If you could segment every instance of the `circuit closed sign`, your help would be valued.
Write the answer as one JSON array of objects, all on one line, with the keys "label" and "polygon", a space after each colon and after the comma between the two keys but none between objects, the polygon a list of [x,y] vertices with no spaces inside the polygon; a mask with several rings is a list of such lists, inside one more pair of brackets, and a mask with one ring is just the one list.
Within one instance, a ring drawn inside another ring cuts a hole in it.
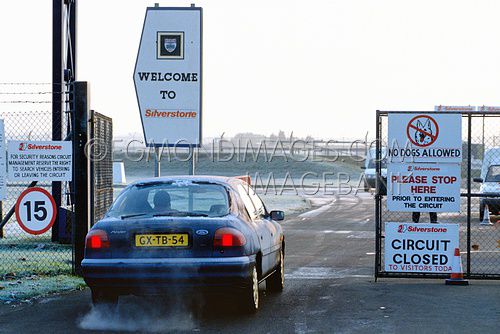
[{"label": "circuit closed sign", "polygon": [[421,224],[390,222],[385,223],[385,270],[389,272],[407,272],[430,273],[450,273],[452,270],[452,260],[455,248],[459,248],[459,228],[458,224]]}]

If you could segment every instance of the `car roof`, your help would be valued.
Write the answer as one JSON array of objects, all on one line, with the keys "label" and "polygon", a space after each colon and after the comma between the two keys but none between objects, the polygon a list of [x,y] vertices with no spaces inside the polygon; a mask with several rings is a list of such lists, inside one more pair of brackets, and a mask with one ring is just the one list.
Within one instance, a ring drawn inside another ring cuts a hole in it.
[{"label": "car roof", "polygon": [[160,182],[172,182],[181,181],[202,182],[209,182],[227,185],[229,185],[232,181],[239,180],[235,177],[221,176],[199,175],[180,175],[178,176],[173,176],[157,177],[142,179],[131,183],[130,185],[149,183]]}]

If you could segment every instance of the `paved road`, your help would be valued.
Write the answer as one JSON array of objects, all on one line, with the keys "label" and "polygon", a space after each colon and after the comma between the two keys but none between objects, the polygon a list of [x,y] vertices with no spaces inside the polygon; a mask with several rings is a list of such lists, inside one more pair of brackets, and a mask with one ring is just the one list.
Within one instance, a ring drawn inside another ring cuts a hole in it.
[{"label": "paved road", "polygon": [[76,292],[43,300],[35,304],[14,309],[0,308],[0,333],[7,333],[82,333],[106,330],[129,331],[236,333],[383,333],[470,332],[496,333],[500,327],[500,282],[474,282],[468,287],[446,287],[442,281],[416,280],[385,280],[374,283],[372,278],[374,238],[373,200],[367,193],[359,197],[339,197],[334,204],[289,220],[284,223],[287,243],[286,272],[286,288],[282,294],[268,296],[262,291],[262,308],[256,315],[244,315],[233,310],[233,305],[213,301],[207,304],[203,301],[184,303],[182,296],[173,296],[167,301],[129,297],[122,300],[117,312],[91,309],[89,291]]}]

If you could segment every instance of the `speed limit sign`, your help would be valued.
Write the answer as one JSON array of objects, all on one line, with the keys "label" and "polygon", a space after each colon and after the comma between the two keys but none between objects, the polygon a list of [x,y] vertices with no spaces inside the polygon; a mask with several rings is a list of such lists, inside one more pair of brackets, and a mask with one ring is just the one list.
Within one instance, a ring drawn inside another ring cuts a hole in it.
[{"label": "speed limit sign", "polygon": [[56,217],[56,207],[54,199],[48,191],[42,188],[37,187],[33,187],[27,189],[21,193],[16,203],[15,212],[17,220],[21,228],[28,233],[36,235],[42,234],[48,231],[52,226]]}]

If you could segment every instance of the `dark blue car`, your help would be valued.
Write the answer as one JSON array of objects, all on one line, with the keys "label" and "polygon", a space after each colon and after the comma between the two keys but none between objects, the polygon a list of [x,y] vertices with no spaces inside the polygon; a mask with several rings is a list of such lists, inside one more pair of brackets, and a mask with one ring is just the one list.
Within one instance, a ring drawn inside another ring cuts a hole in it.
[{"label": "dark blue car", "polygon": [[180,288],[205,288],[224,291],[229,296],[237,296],[247,310],[256,311],[259,306],[258,284],[265,280],[267,291],[282,291],[284,284],[284,257],[285,243],[282,228],[276,221],[284,219],[283,211],[268,211],[259,197],[246,182],[238,178],[204,176],[182,176],[178,177],[158,178],[136,182],[126,187],[117,198],[104,218],[92,227],[86,238],[85,258],[82,263],[84,280],[91,288],[93,302],[116,304],[120,295],[133,294],[159,294]]}]

